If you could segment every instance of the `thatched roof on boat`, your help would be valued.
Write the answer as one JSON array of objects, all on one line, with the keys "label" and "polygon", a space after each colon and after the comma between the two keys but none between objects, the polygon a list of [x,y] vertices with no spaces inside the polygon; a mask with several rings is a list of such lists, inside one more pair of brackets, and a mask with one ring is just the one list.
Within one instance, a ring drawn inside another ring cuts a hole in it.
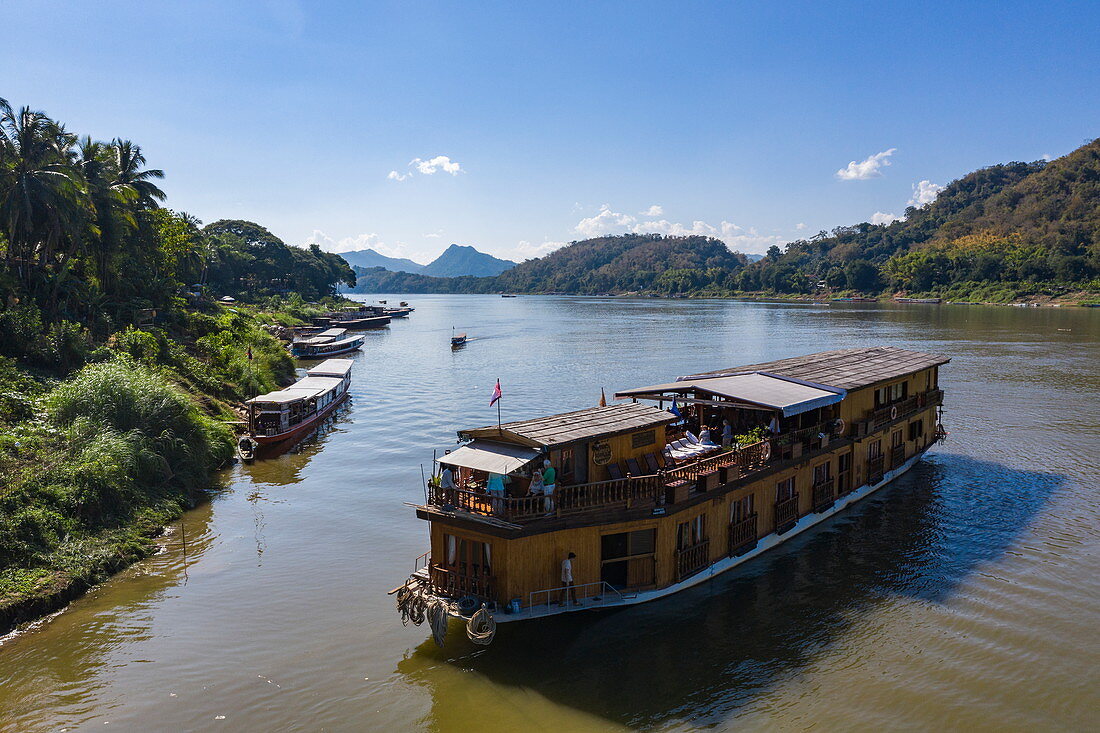
[{"label": "thatched roof on boat", "polygon": [[847,390],[857,389],[904,376],[928,368],[948,363],[950,359],[946,357],[889,346],[834,350],[785,359],[680,377],[679,380],[694,380],[702,378],[753,372],[763,372]]},{"label": "thatched roof on boat", "polygon": [[502,424],[469,430],[458,431],[459,436],[464,439],[487,438],[544,448],[592,439],[598,437],[635,431],[675,421],[676,416],[652,406],[633,403],[625,403],[591,408],[562,414]]}]

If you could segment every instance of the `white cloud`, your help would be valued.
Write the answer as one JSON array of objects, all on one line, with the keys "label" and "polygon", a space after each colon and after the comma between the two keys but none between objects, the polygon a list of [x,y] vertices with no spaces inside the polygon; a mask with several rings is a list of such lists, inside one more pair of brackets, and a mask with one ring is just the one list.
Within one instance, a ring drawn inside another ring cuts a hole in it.
[{"label": "white cloud", "polygon": [[684,236],[699,235],[713,237],[725,242],[732,250],[748,253],[764,253],[771,245],[784,243],[783,238],[777,235],[762,235],[754,228],[746,228],[724,219],[716,226],[701,220],[695,220],[688,224],[663,219],[642,221],[631,215],[614,211],[605,203],[596,216],[583,219],[574,227],[580,234],[591,237],[614,233],[654,233],[670,236]]},{"label": "white cloud", "polygon": [[922,180],[913,186],[914,193],[908,204],[919,208],[934,201],[937,195],[945,188],[928,180]]},{"label": "white cloud", "polygon": [[426,160],[418,157],[408,163],[408,173],[401,173],[396,170],[392,170],[387,174],[387,179],[397,181],[404,181],[417,172],[423,175],[433,175],[441,170],[456,177],[460,172],[464,172],[459,163],[448,156],[440,155]]},{"label": "white cloud", "polygon": [[643,212],[640,212],[642,216],[650,217],[654,217],[663,215],[664,211],[662,206],[656,204],[651,206]]},{"label": "white cloud", "polygon": [[345,237],[338,240],[331,237],[321,230],[315,229],[306,240],[305,245],[317,244],[325,251],[336,253],[350,252],[363,250],[368,248],[388,257],[409,257],[405,244],[399,241],[392,245],[385,243],[377,233],[365,233],[352,237]]},{"label": "white cloud", "polygon": [[426,238],[439,238],[443,235],[441,233],[431,232],[433,233],[429,233],[422,235]]},{"label": "white cloud", "polygon": [[897,148],[892,148],[872,155],[860,162],[851,161],[848,166],[837,171],[835,176],[840,180],[864,180],[881,176],[881,168],[890,165],[889,157],[895,152]]},{"label": "white cloud", "polygon": [[613,232],[621,232],[624,228],[628,228],[636,222],[636,218],[628,214],[613,212],[608,204],[604,204],[597,215],[582,219],[575,227],[576,231],[588,237],[594,237]]},{"label": "white cloud", "polygon": [[802,231],[806,229],[807,225],[803,222],[799,222],[795,227],[796,231]]},{"label": "white cloud", "polygon": [[441,170],[454,176],[463,171],[457,161],[453,161],[447,156],[439,155],[428,160],[424,160],[417,158],[410,162],[410,167],[415,167],[421,174],[428,175],[432,175]]},{"label": "white cloud", "polygon": [[511,259],[515,261],[521,261],[541,257],[567,245],[567,242],[553,241],[545,241],[540,244],[534,244],[525,240],[520,241],[512,253],[504,255],[507,259]]},{"label": "white cloud", "polygon": [[899,217],[892,213],[876,212],[871,216],[871,223],[876,225],[887,224],[904,219],[904,217]]}]

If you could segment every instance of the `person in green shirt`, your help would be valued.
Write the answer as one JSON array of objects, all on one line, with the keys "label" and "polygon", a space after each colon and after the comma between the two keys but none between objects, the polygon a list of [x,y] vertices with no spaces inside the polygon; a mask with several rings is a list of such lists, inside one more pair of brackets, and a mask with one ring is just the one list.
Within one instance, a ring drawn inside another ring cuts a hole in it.
[{"label": "person in green shirt", "polygon": [[542,473],[543,483],[543,491],[545,495],[544,506],[547,514],[551,514],[553,510],[553,494],[556,487],[556,471],[549,460],[545,459],[543,463],[544,469]]}]

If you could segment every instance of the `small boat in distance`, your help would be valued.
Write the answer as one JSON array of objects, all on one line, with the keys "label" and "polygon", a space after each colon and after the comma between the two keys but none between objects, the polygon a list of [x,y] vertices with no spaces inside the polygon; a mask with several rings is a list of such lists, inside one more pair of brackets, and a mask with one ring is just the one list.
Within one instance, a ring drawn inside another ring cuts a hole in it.
[{"label": "small boat in distance", "polygon": [[502,294],[501,297],[504,298],[516,298],[517,296],[513,294]]},{"label": "small boat in distance", "polygon": [[904,303],[931,304],[941,304],[941,298],[919,298],[897,297],[894,298],[895,302]]},{"label": "small boat in distance", "polygon": [[304,435],[326,417],[347,397],[353,361],[347,359],[329,359],[308,370],[306,377],[286,388],[252,398],[246,402],[248,408],[247,433],[237,444],[243,459],[247,451],[253,455],[265,446],[285,441],[289,442]]},{"label": "small boat in distance", "polygon": [[364,335],[356,335],[343,338],[327,339],[319,343],[313,343],[312,338],[291,342],[291,355],[301,359],[316,359],[325,358],[357,350],[361,347],[365,339]]},{"label": "small boat in distance", "polygon": [[465,332],[457,333],[452,328],[453,334],[452,332],[451,343],[452,348],[462,346],[467,342],[467,335]]}]

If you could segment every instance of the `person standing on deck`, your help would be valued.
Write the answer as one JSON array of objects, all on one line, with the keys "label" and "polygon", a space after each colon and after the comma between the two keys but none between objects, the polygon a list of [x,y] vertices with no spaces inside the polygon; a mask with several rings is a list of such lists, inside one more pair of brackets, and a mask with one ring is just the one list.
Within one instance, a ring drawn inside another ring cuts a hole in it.
[{"label": "person standing on deck", "polygon": [[544,504],[545,510],[548,515],[553,512],[553,494],[556,488],[556,471],[549,459],[545,459],[543,463],[544,469],[542,473],[543,491],[546,497]]},{"label": "person standing on deck", "polygon": [[722,446],[729,448],[732,444],[732,438],[733,436],[732,427],[728,419],[723,419],[722,438]]},{"label": "person standing on deck", "polygon": [[491,498],[491,504],[494,513],[501,513],[504,506],[505,484],[511,482],[508,476],[497,473],[489,473],[486,489]]},{"label": "person standing on deck", "polygon": [[572,571],[572,560],[576,558],[575,553],[569,552],[567,557],[561,562],[561,573],[562,591],[559,605],[565,606],[567,602],[567,596],[571,599],[572,605],[577,606],[581,605],[577,599],[574,581]]}]

